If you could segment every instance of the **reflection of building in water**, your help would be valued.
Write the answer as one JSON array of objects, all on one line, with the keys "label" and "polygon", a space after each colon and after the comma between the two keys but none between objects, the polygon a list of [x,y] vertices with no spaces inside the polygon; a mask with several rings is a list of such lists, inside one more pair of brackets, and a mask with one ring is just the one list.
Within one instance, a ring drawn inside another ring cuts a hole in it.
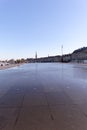
[{"label": "reflection of building in water", "polygon": [[[76,79],[87,79],[87,72],[83,70],[87,70],[87,66],[86,65],[84,66],[85,65],[81,66],[77,67],[79,66],[77,65],[74,66],[75,69],[73,69],[73,77]],[[82,86],[84,86],[83,83]]]}]

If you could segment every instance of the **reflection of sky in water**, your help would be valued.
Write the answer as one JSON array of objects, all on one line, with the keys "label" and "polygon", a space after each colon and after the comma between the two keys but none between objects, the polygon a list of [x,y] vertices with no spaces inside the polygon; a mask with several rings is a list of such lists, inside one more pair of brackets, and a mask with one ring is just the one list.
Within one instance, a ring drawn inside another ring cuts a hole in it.
[{"label": "reflection of sky in water", "polygon": [[54,78],[58,77],[62,77],[64,81],[64,79],[78,80],[82,80],[86,81],[87,79],[87,66],[85,65],[73,64],[69,64],[53,63],[43,63],[45,64],[41,63],[42,64],[36,63],[29,63],[31,64],[26,64],[19,66],[7,69],[8,70],[0,70],[0,80],[5,79],[7,76],[11,78],[14,77],[16,77],[18,73],[19,77],[20,75],[23,76],[27,76],[32,73],[33,73],[33,74],[38,72],[39,74],[42,73],[42,74],[44,73],[48,75],[50,74],[50,75],[54,76]]},{"label": "reflection of sky in water", "polygon": [[76,79],[77,78],[84,80],[87,80],[87,66],[82,65],[80,66],[75,66],[73,70],[73,75]]},{"label": "reflection of sky in water", "polygon": [[18,87],[24,85],[26,87],[28,80],[33,82],[37,83],[37,81],[39,81],[41,85],[43,80],[43,82],[45,81],[46,83],[52,85],[50,86],[54,91],[54,88],[56,92],[57,87],[60,87],[60,92],[62,87],[66,92],[71,90],[72,91],[79,91],[79,88],[82,92],[82,90],[86,91],[87,85],[87,66],[80,65],[74,64],[70,64],[52,63],[44,63],[46,64],[40,63],[42,64],[36,63],[32,63],[30,64],[26,64],[19,66],[15,67],[5,70],[1,70],[0,73],[0,91],[2,91],[2,89],[6,89],[11,87],[13,86]]}]

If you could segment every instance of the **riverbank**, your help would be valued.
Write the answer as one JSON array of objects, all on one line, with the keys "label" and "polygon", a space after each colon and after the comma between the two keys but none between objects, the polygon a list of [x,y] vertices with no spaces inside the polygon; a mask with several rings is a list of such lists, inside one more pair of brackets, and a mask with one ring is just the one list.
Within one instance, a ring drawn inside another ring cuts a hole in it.
[{"label": "riverbank", "polygon": [[23,64],[7,64],[9,65],[0,66],[0,70],[2,70],[14,67],[22,65]]}]

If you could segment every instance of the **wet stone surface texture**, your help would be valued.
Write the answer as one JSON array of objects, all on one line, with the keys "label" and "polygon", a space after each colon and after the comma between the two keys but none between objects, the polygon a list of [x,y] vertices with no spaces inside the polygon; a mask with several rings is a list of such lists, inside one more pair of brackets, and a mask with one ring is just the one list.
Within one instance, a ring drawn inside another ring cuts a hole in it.
[{"label": "wet stone surface texture", "polygon": [[5,70],[0,70],[0,130],[87,130],[87,65],[83,64],[71,64],[51,63],[30,63],[32,64],[27,64],[20,66],[19,66]]}]

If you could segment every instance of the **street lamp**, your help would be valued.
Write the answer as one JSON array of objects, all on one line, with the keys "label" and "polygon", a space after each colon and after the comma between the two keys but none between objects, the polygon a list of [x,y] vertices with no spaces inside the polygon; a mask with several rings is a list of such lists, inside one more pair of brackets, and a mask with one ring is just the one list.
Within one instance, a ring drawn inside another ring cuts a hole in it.
[{"label": "street lamp", "polygon": [[61,58],[61,62],[63,62],[63,44],[61,47],[61,54],[62,54]]}]

